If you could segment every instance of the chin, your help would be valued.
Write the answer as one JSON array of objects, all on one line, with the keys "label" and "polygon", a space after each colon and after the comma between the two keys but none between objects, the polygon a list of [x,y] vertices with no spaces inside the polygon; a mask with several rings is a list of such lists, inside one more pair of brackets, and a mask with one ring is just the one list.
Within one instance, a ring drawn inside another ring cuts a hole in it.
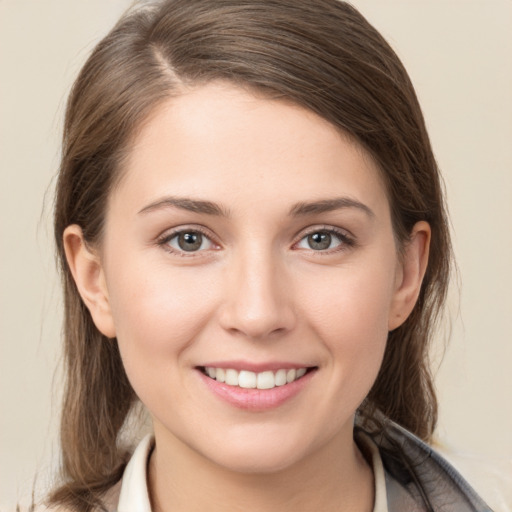
[{"label": "chin", "polygon": [[294,435],[287,431],[278,433],[270,429],[262,428],[260,432],[248,432],[243,435],[230,435],[218,442],[212,439],[210,445],[206,447],[203,455],[216,465],[233,472],[243,474],[270,474],[279,472],[290,468],[302,461],[319,448],[320,442],[309,439],[307,435],[298,433]]},{"label": "chin", "polygon": [[246,448],[241,452],[224,453],[209,459],[219,466],[231,472],[249,475],[256,475],[271,474],[286,470],[292,467],[302,459],[301,454],[297,453],[297,450],[290,451],[266,449],[262,448],[251,451]]}]

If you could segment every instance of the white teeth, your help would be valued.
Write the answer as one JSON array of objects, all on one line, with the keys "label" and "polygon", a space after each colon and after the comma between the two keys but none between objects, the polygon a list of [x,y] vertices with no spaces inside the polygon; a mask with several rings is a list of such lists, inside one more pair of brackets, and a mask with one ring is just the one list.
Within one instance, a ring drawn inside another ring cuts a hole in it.
[{"label": "white teeth", "polygon": [[271,371],[265,371],[258,373],[246,370],[239,371],[232,369],[227,369],[211,367],[205,367],[205,373],[213,379],[231,386],[236,386],[248,389],[271,389],[277,386],[281,386],[293,382],[306,374],[307,370],[305,367],[294,369],[280,369],[275,372]]},{"label": "white teeth", "polygon": [[281,386],[286,384],[287,382],[286,376],[287,374],[287,370],[283,369],[281,369],[276,372],[275,377],[275,385],[277,386]]},{"label": "white teeth", "polygon": [[238,381],[238,385],[239,387],[251,389],[252,388],[256,388],[257,382],[257,378],[255,373],[253,372],[243,370],[239,372]]},{"label": "white teeth", "polygon": [[258,373],[257,376],[257,388],[260,389],[270,389],[274,387],[275,387],[275,380],[274,373],[271,371],[263,371],[265,372]]},{"label": "white teeth", "polygon": [[238,373],[236,370],[232,369],[227,369],[225,373],[225,383],[232,386],[238,386]]}]

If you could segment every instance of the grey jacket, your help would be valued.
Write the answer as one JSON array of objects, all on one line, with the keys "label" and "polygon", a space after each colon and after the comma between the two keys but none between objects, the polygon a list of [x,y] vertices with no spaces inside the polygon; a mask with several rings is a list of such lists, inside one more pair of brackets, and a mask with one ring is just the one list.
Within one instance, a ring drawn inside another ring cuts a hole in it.
[{"label": "grey jacket", "polygon": [[442,457],[431,447],[406,430],[387,419],[385,433],[377,436],[370,436],[378,446],[385,470],[388,505],[389,512],[493,512],[458,472]]}]

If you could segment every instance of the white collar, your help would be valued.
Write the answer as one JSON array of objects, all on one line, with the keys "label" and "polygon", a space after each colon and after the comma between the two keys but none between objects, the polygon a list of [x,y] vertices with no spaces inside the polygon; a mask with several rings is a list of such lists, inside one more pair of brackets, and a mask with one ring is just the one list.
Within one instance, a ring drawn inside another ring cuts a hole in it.
[{"label": "white collar", "polygon": [[[154,438],[152,434],[148,434],[138,445],[124,471],[117,510],[117,512],[151,512],[151,508],[147,484],[147,468],[150,455],[154,447]],[[373,441],[366,435],[360,435],[357,440],[365,446],[371,458],[371,463],[374,475],[375,485],[375,502],[373,512],[388,512],[385,474],[380,455],[377,447]]]},{"label": "white collar", "polygon": [[154,446],[154,435],[148,434],[138,445],[124,471],[117,512],[151,512],[151,508],[148,491],[147,482],[147,467],[149,460],[149,456]]},{"label": "white collar", "polygon": [[374,505],[373,512],[388,512],[387,486],[386,483],[387,478],[378,447],[370,436],[362,432],[358,432],[356,438],[357,445],[365,454],[369,465],[371,466],[374,477]]}]

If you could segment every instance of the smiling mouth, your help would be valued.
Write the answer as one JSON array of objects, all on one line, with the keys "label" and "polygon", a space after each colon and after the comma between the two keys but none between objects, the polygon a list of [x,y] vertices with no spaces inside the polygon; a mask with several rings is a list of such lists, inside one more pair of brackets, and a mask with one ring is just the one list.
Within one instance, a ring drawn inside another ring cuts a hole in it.
[{"label": "smiling mouth", "polygon": [[246,370],[238,371],[234,369],[230,369],[211,367],[199,367],[199,370],[212,379],[229,386],[247,389],[257,389],[264,390],[287,385],[300,379],[309,372],[314,371],[317,367],[303,367],[292,369],[280,369],[276,371],[272,371],[254,372]]}]

